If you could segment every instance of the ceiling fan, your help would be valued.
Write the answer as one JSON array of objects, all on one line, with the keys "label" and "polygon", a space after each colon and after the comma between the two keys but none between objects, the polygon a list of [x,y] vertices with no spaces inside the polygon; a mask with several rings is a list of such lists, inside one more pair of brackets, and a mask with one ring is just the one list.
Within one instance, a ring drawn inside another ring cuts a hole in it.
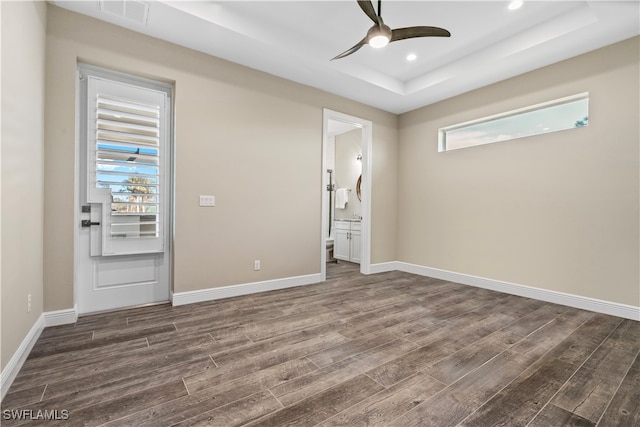
[{"label": "ceiling fan", "polygon": [[358,0],[357,3],[364,12],[375,24],[368,30],[366,37],[349,49],[333,58],[332,60],[343,58],[357,52],[363,45],[368,44],[374,48],[380,48],[386,46],[388,43],[409,38],[426,37],[450,37],[451,35],[449,31],[443,28],[427,26],[420,26],[392,29],[384,23],[381,14],[381,0],[378,0],[378,13],[376,14],[373,4],[370,0]]}]

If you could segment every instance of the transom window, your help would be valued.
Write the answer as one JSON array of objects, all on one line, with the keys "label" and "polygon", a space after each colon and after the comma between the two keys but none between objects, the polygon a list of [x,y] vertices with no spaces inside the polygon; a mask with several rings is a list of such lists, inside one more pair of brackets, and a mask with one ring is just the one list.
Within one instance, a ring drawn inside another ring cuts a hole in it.
[{"label": "transom window", "polygon": [[446,127],[439,129],[439,152],[447,151],[521,138],[525,137],[587,126],[589,118],[589,93],[582,93],[571,96],[475,120]]}]

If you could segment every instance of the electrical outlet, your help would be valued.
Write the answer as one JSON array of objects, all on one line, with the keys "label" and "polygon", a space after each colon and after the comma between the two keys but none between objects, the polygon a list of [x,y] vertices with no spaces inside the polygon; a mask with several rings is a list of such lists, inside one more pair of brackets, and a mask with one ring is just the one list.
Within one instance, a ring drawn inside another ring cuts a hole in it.
[{"label": "electrical outlet", "polygon": [[261,268],[261,261],[259,260],[255,260],[254,263],[254,271],[259,271]]},{"label": "electrical outlet", "polygon": [[200,201],[199,205],[202,207],[214,207],[215,205],[215,196],[211,195],[200,195]]},{"label": "electrical outlet", "polygon": [[31,294],[28,294],[27,299],[27,311],[30,312],[31,310],[32,303],[32,299]]}]

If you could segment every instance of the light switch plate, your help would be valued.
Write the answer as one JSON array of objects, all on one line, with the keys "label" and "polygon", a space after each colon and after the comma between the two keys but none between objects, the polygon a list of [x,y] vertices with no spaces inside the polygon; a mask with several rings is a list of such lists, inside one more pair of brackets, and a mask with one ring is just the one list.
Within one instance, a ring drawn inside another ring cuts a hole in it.
[{"label": "light switch plate", "polygon": [[212,207],[215,206],[215,196],[211,195],[200,195],[200,206],[208,207]]}]

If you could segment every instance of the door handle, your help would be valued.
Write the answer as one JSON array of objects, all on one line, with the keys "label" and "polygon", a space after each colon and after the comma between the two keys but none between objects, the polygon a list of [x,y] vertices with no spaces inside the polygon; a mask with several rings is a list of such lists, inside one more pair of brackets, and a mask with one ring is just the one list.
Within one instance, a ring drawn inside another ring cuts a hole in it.
[{"label": "door handle", "polygon": [[84,227],[89,227],[93,225],[100,225],[100,222],[93,222],[90,220],[82,220],[81,222],[81,226]]}]

